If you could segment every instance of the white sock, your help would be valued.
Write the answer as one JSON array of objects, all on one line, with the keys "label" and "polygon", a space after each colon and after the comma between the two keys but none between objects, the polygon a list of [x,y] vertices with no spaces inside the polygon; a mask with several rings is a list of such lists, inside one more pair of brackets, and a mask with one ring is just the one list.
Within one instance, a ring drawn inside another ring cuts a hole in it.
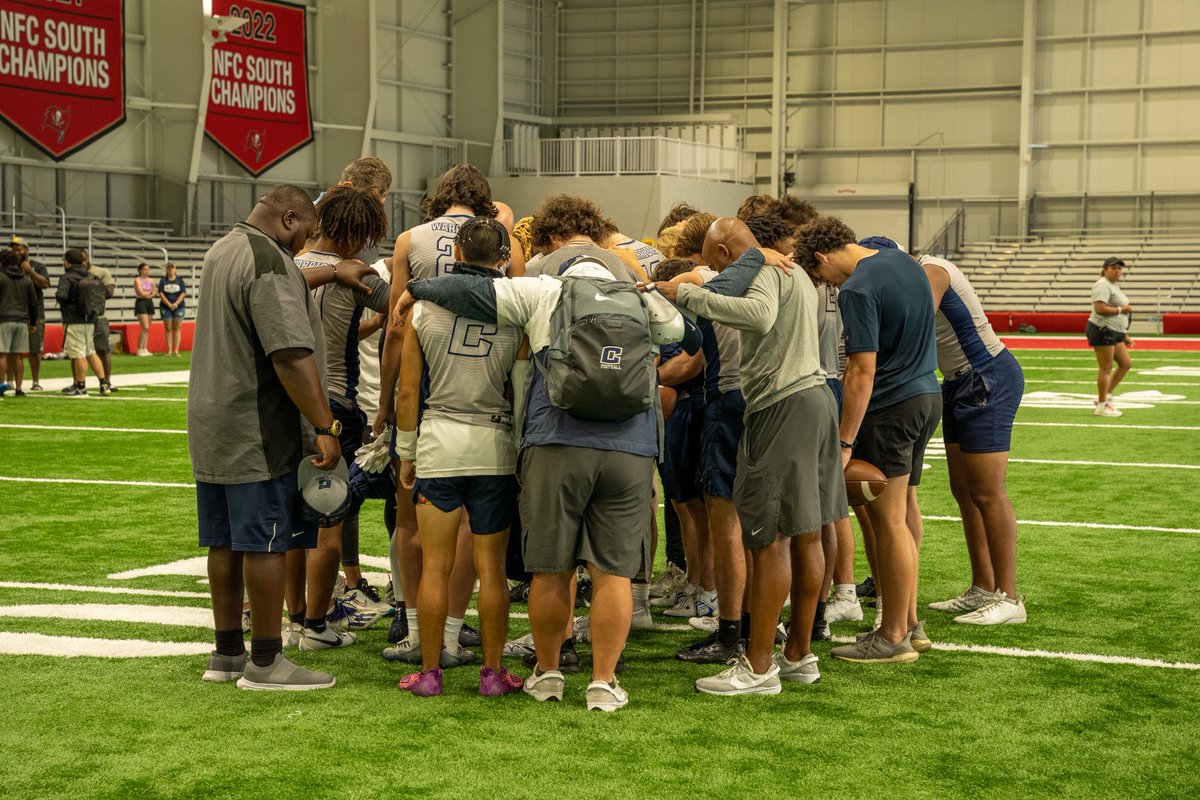
[{"label": "white sock", "polygon": [[632,586],[633,608],[634,612],[648,608],[649,592],[649,584],[640,584],[634,583]]},{"label": "white sock", "polygon": [[856,585],[852,583],[848,584],[834,584],[834,590],[835,594],[846,594],[857,599],[856,590]]},{"label": "white sock", "polygon": [[444,643],[447,649],[456,650],[458,646],[459,635],[464,623],[464,618],[455,618],[447,616],[444,628]]},{"label": "white sock", "polygon": [[419,630],[417,609],[409,607],[405,611],[408,623],[409,633],[408,638],[415,643],[420,641],[420,634]]}]

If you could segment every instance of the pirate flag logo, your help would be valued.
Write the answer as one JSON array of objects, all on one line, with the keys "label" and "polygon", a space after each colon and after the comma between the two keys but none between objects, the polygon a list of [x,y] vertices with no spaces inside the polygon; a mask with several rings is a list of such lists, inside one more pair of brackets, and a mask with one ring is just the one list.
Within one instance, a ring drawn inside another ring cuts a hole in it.
[{"label": "pirate flag logo", "polygon": [[246,137],[245,148],[254,152],[256,164],[261,163],[261,158],[263,149],[265,142],[265,134],[261,131],[250,129]]},{"label": "pirate flag logo", "polygon": [[57,106],[51,105],[45,109],[42,127],[43,130],[48,128],[56,132],[58,145],[63,142],[67,129],[70,123],[71,112],[69,107],[65,110]]}]

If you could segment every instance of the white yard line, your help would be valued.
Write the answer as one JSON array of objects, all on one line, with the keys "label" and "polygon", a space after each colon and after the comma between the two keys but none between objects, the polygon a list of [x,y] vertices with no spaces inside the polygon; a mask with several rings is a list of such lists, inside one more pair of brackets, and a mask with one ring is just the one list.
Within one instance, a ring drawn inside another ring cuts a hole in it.
[{"label": "white yard line", "polygon": [[48,425],[20,424],[12,424],[0,423],[0,429],[48,430],[59,431],[92,432],[135,433],[186,435],[188,431],[181,429],[161,429],[139,428]]},{"label": "white yard line", "polygon": [[[119,390],[127,386],[151,386],[183,382],[186,386],[189,376],[189,370],[173,370],[167,371],[121,374],[115,375],[114,379]],[[46,393],[59,391],[71,385],[74,379],[67,377],[46,379],[41,382]],[[49,396],[44,393],[40,396]]]},{"label": "white yard line", "polygon": [[180,598],[209,600],[211,595],[207,592],[179,591],[102,586],[94,586],[40,582],[0,581],[0,589],[25,589],[47,591],[60,591],[139,596]]},{"label": "white yard line", "polygon": [[61,478],[47,478],[0,476],[0,481],[27,483],[58,484],[106,485],[144,487],[181,488],[195,489],[195,484],[191,483],[108,480]]},{"label": "white yard line", "polygon": [[[1134,462],[1100,461],[1070,460],[1019,458],[1010,458],[1009,463],[1043,464],[1050,465],[1101,466],[1144,468],[1152,468],[1200,470],[1200,465],[1189,464],[1156,463]],[[930,460],[945,460],[945,455],[927,455],[926,458]]]},{"label": "white yard line", "polygon": [[1114,423],[1077,423],[1016,421],[1014,425],[1021,426],[1054,427],[1094,428],[1148,430],[1195,431],[1200,431],[1200,426],[1149,425]]},{"label": "white yard line", "polygon": [[13,655],[37,655],[61,657],[84,657],[117,658],[175,656],[195,656],[208,653],[214,648],[211,642],[154,642],[142,640],[105,639],[75,637],[51,636],[35,633],[0,632],[0,654]]},{"label": "white yard line", "polygon": [[[1018,525],[1050,527],[1082,528],[1119,531],[1126,530],[1130,531],[1196,534],[1200,534],[1200,528],[1148,526],[1144,525],[1126,525],[1118,523],[1104,523],[1032,520],[1017,520]],[[923,514],[923,520],[954,522],[961,522],[961,517]]]},{"label": "white yard line", "polygon": [[61,619],[169,625],[204,628],[210,630],[214,627],[211,609],[199,606],[156,606],[152,605],[84,603],[80,604],[51,604],[0,606],[0,617]]},{"label": "white yard line", "polygon": [[102,401],[162,402],[187,403],[186,398],[133,397],[119,397],[111,395],[104,397],[100,397],[98,389],[89,388],[89,395],[81,397],[67,396],[59,393],[41,394],[31,394],[26,396],[41,399],[57,399],[69,401],[85,401],[93,398],[97,398]]},{"label": "white yard line", "polygon": [[[1172,382],[1144,381],[1139,378],[1133,378],[1134,381],[1138,387],[1185,387],[1200,388],[1200,381],[1186,382]],[[1028,377],[1025,382],[1028,383],[1059,385],[1068,385],[1084,387],[1090,385],[1093,389],[1095,385],[1073,380],[1060,380],[1042,379],[1034,377]]]}]

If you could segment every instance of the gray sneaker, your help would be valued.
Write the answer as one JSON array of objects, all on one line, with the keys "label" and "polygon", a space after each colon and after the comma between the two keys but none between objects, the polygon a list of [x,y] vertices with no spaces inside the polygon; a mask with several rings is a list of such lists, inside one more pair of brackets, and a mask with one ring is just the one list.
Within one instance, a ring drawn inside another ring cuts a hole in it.
[{"label": "gray sneaker", "polygon": [[397,644],[386,647],[382,650],[381,654],[384,659],[390,661],[417,664],[421,663],[421,644],[419,640],[414,641],[411,635]]},{"label": "gray sneaker", "polygon": [[919,659],[919,654],[913,648],[907,635],[899,643],[893,644],[887,641],[879,631],[874,631],[859,639],[852,644],[831,649],[831,656],[839,660],[868,663],[910,663]]},{"label": "gray sneaker", "polygon": [[289,661],[280,652],[269,667],[259,667],[251,661],[246,662],[243,676],[236,681],[239,688],[250,690],[279,691],[302,691],[329,688],[335,686],[336,680],[332,675],[308,670]]},{"label": "gray sneaker", "polygon": [[473,663],[476,659],[476,655],[473,651],[466,649],[455,641],[453,648],[446,647],[444,643],[440,658],[440,665],[443,669],[461,666]]},{"label": "gray sneaker", "polygon": [[223,655],[213,650],[208,660],[202,680],[213,682],[224,682],[233,681],[241,678],[248,663],[248,652],[235,656]]},{"label": "gray sneaker", "polygon": [[816,655],[811,653],[794,662],[787,659],[783,652],[779,651],[773,657],[774,663],[779,669],[779,678],[783,680],[813,684],[820,681],[820,674],[817,663],[818,659]]},{"label": "gray sneaker", "polygon": [[924,628],[924,620],[920,620],[910,631],[909,637],[912,648],[918,653],[923,653],[927,652],[931,649],[933,644],[927,635]]}]

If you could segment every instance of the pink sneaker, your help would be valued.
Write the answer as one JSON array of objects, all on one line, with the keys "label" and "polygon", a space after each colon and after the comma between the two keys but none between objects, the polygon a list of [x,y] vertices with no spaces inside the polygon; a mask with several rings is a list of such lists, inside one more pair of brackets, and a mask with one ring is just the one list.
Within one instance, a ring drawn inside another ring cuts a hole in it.
[{"label": "pink sneaker", "polygon": [[435,668],[428,671],[410,673],[399,680],[398,687],[415,695],[424,697],[439,696],[442,692],[442,682],[443,674],[441,668]]},{"label": "pink sneaker", "polygon": [[521,689],[524,680],[519,676],[509,671],[503,665],[498,672],[489,667],[483,666],[480,671],[479,694],[483,696],[501,696]]}]

